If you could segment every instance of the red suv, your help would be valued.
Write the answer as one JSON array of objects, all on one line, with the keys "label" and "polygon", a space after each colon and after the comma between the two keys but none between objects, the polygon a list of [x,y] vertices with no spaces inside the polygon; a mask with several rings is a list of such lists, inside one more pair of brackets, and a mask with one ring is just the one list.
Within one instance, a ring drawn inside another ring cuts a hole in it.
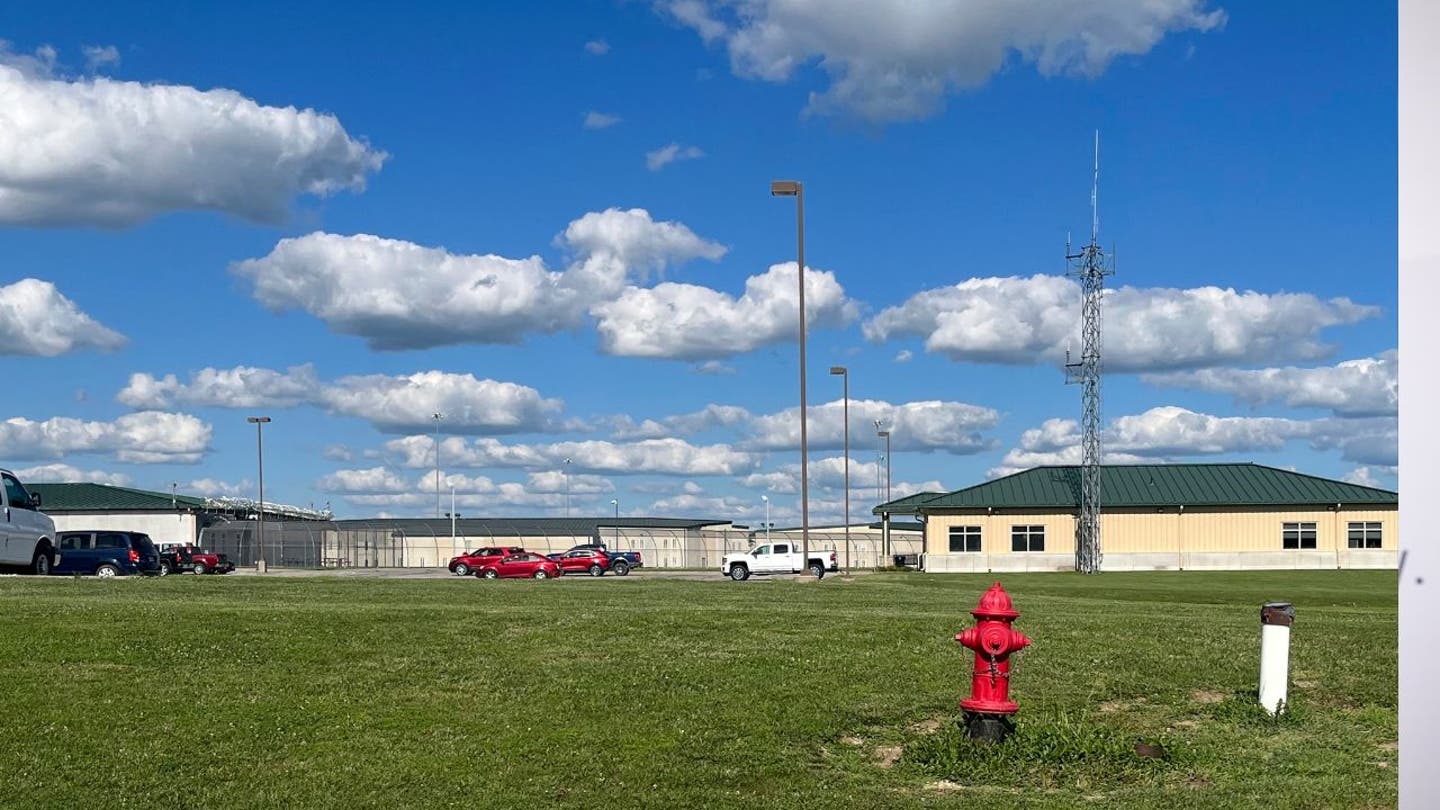
[{"label": "red suv", "polygon": [[491,561],[476,571],[476,576],[484,578],[528,578],[543,579],[556,577],[561,574],[558,564],[537,554],[522,552]]},{"label": "red suv", "polygon": [[518,547],[484,547],[452,558],[447,566],[452,573],[462,576],[477,572],[488,564],[493,563],[506,556],[527,553],[525,549]]},{"label": "red suv", "polygon": [[549,559],[557,563],[563,574],[578,572],[586,572],[595,577],[601,576],[611,568],[611,558],[603,551],[592,548],[585,549],[574,549],[567,552],[547,555]]}]

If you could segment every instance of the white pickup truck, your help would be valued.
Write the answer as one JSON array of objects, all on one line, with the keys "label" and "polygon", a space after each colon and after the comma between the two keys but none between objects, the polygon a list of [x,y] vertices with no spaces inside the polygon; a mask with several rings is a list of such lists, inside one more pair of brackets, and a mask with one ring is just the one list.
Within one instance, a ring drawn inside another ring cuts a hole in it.
[{"label": "white pickup truck", "polygon": [[49,574],[54,561],[53,540],[55,536],[55,525],[51,518],[39,511],[41,498],[27,491],[14,474],[7,470],[0,470],[0,480],[4,480],[0,492],[0,555],[0,566],[24,566],[27,571],[39,575]]},{"label": "white pickup truck", "polygon": [[743,581],[754,575],[798,573],[808,568],[813,576],[820,579],[826,571],[838,571],[835,550],[812,549],[808,556],[808,565],[804,563],[805,555],[800,549],[787,542],[774,542],[759,545],[747,552],[723,555],[720,572],[736,581]]}]

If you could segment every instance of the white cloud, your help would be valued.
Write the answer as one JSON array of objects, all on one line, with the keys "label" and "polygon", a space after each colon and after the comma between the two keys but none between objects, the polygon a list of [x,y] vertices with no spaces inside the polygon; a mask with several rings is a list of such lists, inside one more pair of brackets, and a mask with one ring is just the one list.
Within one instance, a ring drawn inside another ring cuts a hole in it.
[{"label": "white cloud", "polygon": [[[547,470],[529,473],[526,485],[527,490],[534,493],[549,494],[557,493],[564,494],[567,490],[567,476],[562,470]],[[615,490],[613,483],[603,476],[582,474],[578,475],[568,475],[568,491],[572,497],[609,493]]]},{"label": "white cloud", "polygon": [[1228,394],[1245,403],[1257,405],[1280,401],[1291,407],[1326,408],[1340,416],[1362,416],[1393,415],[1398,412],[1398,351],[1390,350],[1376,357],[1345,361],[1332,366],[1316,368],[1215,369],[1142,376],[1145,382],[1163,386],[1188,388]]},{"label": "white cloud", "polygon": [[121,403],[137,408],[163,408],[179,403],[196,406],[227,407],[290,407],[303,404],[323,408],[332,413],[364,419],[381,431],[400,432],[433,428],[432,413],[443,414],[441,429],[449,433],[507,433],[556,429],[551,418],[563,408],[560,400],[543,398],[535,389],[515,383],[476,378],[472,375],[430,371],[401,376],[378,375],[348,376],[323,384],[310,364],[290,368],[285,372],[243,366],[225,370],[206,368],[192,374],[189,383],[182,383],[172,374],[159,379],[145,373],[132,374],[128,386],[116,397]]},{"label": "white cloud", "polygon": [[913,358],[913,352],[907,349],[908,350],[902,350],[898,352],[894,359],[896,363],[905,363],[911,361]]},{"label": "white cloud", "polygon": [[146,373],[133,373],[126,387],[116,396],[119,402],[133,408],[149,409],[170,407],[177,403],[198,406],[249,408],[262,406],[288,407],[315,400],[321,385],[311,364],[292,367],[284,373],[269,369],[243,366],[228,369],[205,368],[192,374],[189,383],[182,383],[171,373],[160,379]]},{"label": "white cloud", "polygon": [[1395,479],[1398,474],[1398,468],[1381,466],[1377,467],[1365,466],[1360,466],[1343,476],[1341,480],[1363,486],[1392,490],[1396,487]]},{"label": "white cloud", "polygon": [[[984,437],[980,432],[995,427],[1001,415],[993,409],[958,402],[920,401],[896,404],[878,400],[851,399],[849,403],[851,452],[857,448],[874,447],[876,439],[873,421],[880,418],[891,432],[891,452],[941,450],[959,454],[975,453],[994,447],[994,440]],[[799,448],[799,407],[753,418],[744,430],[748,437],[740,445],[746,449],[789,450]],[[807,422],[807,443],[811,450],[834,450],[844,446],[844,400],[810,406]]]},{"label": "white cloud", "polygon": [[234,498],[252,498],[257,494],[255,485],[251,481],[244,479],[235,483],[207,477],[179,483],[177,488],[180,493],[213,498],[229,497]]},{"label": "white cloud", "polygon": [[353,461],[355,454],[350,448],[342,444],[332,444],[325,447],[322,453],[322,457],[328,460],[347,462]]},{"label": "white cloud", "polygon": [[[1331,354],[1334,348],[1319,341],[1319,333],[1326,328],[1353,323],[1379,315],[1380,308],[1355,304],[1346,298],[1322,300],[1308,294],[1242,292],[1214,287],[1179,289],[1123,287],[1107,294],[1104,304],[1104,367],[1111,372],[1155,371],[1200,368],[1213,365],[1319,359]],[[1068,346],[1076,359],[1080,352],[1080,290],[1074,282],[1064,277],[1039,275],[1030,277],[974,278],[953,286],[920,292],[900,306],[888,308],[863,325],[866,337],[874,342],[907,335],[924,337],[927,351],[945,354],[958,361],[1010,364],[1062,363]]]},{"label": "white cloud", "polygon": [[21,459],[59,459],[71,454],[108,454],[123,462],[140,463],[197,463],[208,448],[212,434],[212,426],[190,415],[152,411],[144,411],[125,415],[112,422],[94,422],[65,417],[56,417],[40,422],[17,416],[0,422],[0,446],[5,448],[7,457]]},{"label": "white cloud", "polygon": [[590,303],[615,297],[623,290],[627,277],[665,269],[668,265],[697,258],[719,259],[726,248],[701,238],[680,223],[654,221],[644,209],[593,211],[572,222],[556,241],[576,256],[577,262],[562,272],[550,271],[537,255],[519,261],[494,255],[461,255],[404,241],[363,234],[344,236],[319,232],[280,241],[268,256],[234,263],[230,270],[253,283],[255,298],[272,310],[300,309],[322,319],[334,332],[362,337],[374,348],[386,350],[416,349],[469,343],[518,344],[530,333],[553,333],[579,326]]},{"label": "white cloud", "polygon": [[[881,462],[856,460],[852,449],[849,470],[852,510],[852,517],[859,513],[861,503],[872,505],[885,499],[882,495],[877,496],[877,482],[882,486],[886,466]],[[843,498],[846,466],[843,456],[831,456],[811,459],[809,469],[811,493]],[[753,474],[740,479],[744,486],[772,493],[791,495],[800,493],[800,468],[798,463],[782,465],[777,471]],[[892,481],[890,489],[892,499],[922,491],[948,491],[937,479],[921,482]]]},{"label": "white cloud", "polygon": [[738,406],[711,404],[699,411],[667,417],[660,420],[647,419],[637,425],[628,415],[614,418],[614,435],[616,439],[627,440],[676,436],[687,436],[713,429],[741,425],[752,418],[748,410]]},{"label": "white cloud", "polygon": [[86,72],[93,73],[99,68],[118,65],[120,61],[120,54],[117,48],[111,44],[106,46],[83,46],[82,51],[86,59]]},{"label": "white cloud", "polygon": [[402,493],[415,491],[418,487],[383,467],[376,467],[367,469],[342,469],[321,477],[314,486],[320,491],[330,493]]},{"label": "white cloud", "polygon": [[735,368],[717,360],[710,360],[699,364],[695,368],[696,373],[704,375],[716,376],[733,375],[737,373]]},{"label": "white cloud", "polygon": [[[49,226],[87,225],[126,226],[169,211],[196,209],[221,211],[256,222],[275,223],[285,220],[292,199],[302,194],[325,196],[343,189],[363,190],[367,174],[378,170],[386,155],[349,136],[336,117],[309,109],[263,106],[231,90],[119,81],[97,76],[72,81],[51,77],[53,50],[46,60],[0,60],[0,179],[0,223]],[[90,58],[106,58],[103,48]]]},{"label": "white cloud", "polygon": [[809,95],[808,113],[840,112],[874,122],[921,120],[938,111],[948,94],[982,85],[1009,64],[1030,62],[1041,75],[1100,76],[1117,57],[1145,54],[1170,32],[1210,31],[1225,23],[1224,11],[1207,11],[1205,0],[1111,0],[1069,3],[977,3],[964,0],[877,0],[839,5],[805,0],[662,0],[656,5],[699,33],[705,42],[725,45],[733,73],[744,78],[781,83],[816,63],[831,80],[825,91]]},{"label": "white cloud", "polygon": [[[743,353],[765,345],[799,338],[796,262],[773,265],[765,274],[747,278],[744,294],[739,299],[714,289],[691,284],[663,283],[651,288],[628,287],[616,300],[596,304],[590,311],[596,317],[602,351],[612,355],[692,360],[720,359]],[[841,327],[859,316],[859,304],[848,298],[832,272],[805,269],[807,329]]]},{"label": "white cloud", "polygon": [[476,379],[473,375],[429,371],[401,377],[378,375],[344,377],[321,391],[318,402],[334,413],[366,419],[382,431],[397,432],[426,428],[433,425],[432,413],[442,413],[440,430],[447,433],[512,433],[549,429],[551,417],[563,408],[560,399],[544,399],[535,389],[515,383]]},{"label": "white cloud", "polygon": [[[1103,463],[1129,463],[1177,460],[1196,456],[1243,455],[1281,451],[1291,441],[1304,441],[1317,451],[1339,450],[1342,459],[1359,464],[1395,466],[1398,453],[1397,420],[1391,417],[1305,420],[1269,417],[1221,417],[1170,405],[1116,418],[1101,434]],[[990,476],[1005,475],[1039,465],[1076,464],[1081,462],[1080,431],[1075,420],[1052,419],[1022,435],[1020,446],[1008,452],[998,466],[989,471]]]},{"label": "white cloud", "polygon": [[584,46],[585,51],[592,55],[601,56],[606,54],[611,50],[611,46],[603,39],[587,41]]},{"label": "white cloud", "polygon": [[595,130],[608,128],[621,122],[622,118],[618,115],[603,113],[591,110],[587,112],[584,119],[583,127],[588,130]]},{"label": "white cloud", "polygon": [[682,146],[673,142],[665,146],[648,152],[645,154],[647,168],[652,172],[657,171],[674,162],[702,158],[705,153],[696,146]]},{"label": "white cloud", "polygon": [[[751,470],[758,462],[758,457],[723,444],[699,446],[675,438],[651,439],[625,443],[602,441],[561,442],[541,445],[505,444],[491,438],[481,438],[470,441],[452,437],[441,442],[442,466],[451,468],[508,467],[559,470],[565,458],[571,458],[573,471],[585,473],[685,475],[734,475]],[[385,449],[400,456],[405,467],[424,468],[434,465],[433,437],[417,435],[391,440],[385,444]]]},{"label": "white cloud", "polygon": [[83,482],[125,487],[131,486],[132,480],[127,474],[95,470],[83,470],[67,464],[59,463],[53,463],[13,470],[17,477],[25,484],[44,483],[72,483]]},{"label": "white cloud", "polygon": [[[0,287],[0,355],[55,356],[82,348],[117,349],[126,344],[126,338],[99,323],[83,312],[51,283],[30,278]],[[3,204],[3,191],[0,191],[0,204]],[[3,177],[3,165],[0,165],[0,177]]]}]

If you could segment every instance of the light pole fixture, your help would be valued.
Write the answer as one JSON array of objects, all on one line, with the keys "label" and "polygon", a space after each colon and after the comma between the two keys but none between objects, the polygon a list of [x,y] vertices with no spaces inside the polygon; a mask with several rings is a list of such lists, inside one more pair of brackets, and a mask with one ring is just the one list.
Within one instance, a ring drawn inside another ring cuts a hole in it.
[{"label": "light pole fixture", "polygon": [[766,516],[765,520],[766,536],[766,543],[770,543],[770,500],[767,495],[762,495],[762,500],[765,505]]},{"label": "light pole fixture", "polygon": [[263,481],[263,448],[262,425],[273,421],[267,415],[258,417],[247,417],[247,422],[257,425],[257,453],[259,504],[256,529],[257,547],[256,565],[258,573],[264,573],[267,569],[264,557],[263,532],[264,506]]},{"label": "light pole fixture", "polygon": [[804,229],[803,185],[800,181],[788,180],[778,180],[771,183],[771,196],[794,196],[797,201],[797,272],[799,323],[800,427],[802,510],[802,549],[805,566],[803,575],[809,573],[808,514],[808,451],[806,385],[806,350]]},{"label": "light pole fixture", "polygon": [[847,576],[850,572],[850,552],[851,548],[850,531],[850,496],[849,473],[849,451],[848,386],[848,369],[843,366],[831,366],[830,375],[837,375],[842,377],[844,406],[843,410],[844,430],[844,494],[845,524],[844,532],[846,553],[845,558],[845,565]]},{"label": "light pole fixture", "polygon": [[564,466],[563,470],[565,482],[565,492],[566,514],[567,518],[571,516],[570,501],[570,487],[569,470],[572,463],[572,459],[568,457],[563,460]]},{"label": "light pole fixture", "polygon": [[441,515],[440,486],[440,449],[439,436],[440,422],[444,418],[443,414],[439,412],[434,412],[431,417],[435,424],[434,432],[435,460],[436,482],[435,480],[436,504],[436,513],[437,520]]}]

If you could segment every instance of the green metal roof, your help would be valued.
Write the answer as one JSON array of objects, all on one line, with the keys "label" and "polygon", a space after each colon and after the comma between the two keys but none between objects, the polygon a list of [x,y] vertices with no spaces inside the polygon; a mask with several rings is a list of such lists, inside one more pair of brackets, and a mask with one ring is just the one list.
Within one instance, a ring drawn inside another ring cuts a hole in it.
[{"label": "green metal roof", "polygon": [[[1101,507],[1212,506],[1265,506],[1342,504],[1398,504],[1398,493],[1251,463],[1103,465],[1101,469]],[[909,511],[978,508],[1078,508],[1081,476],[1079,465],[1038,467],[964,489],[909,504]],[[872,512],[892,511],[897,501],[875,507]]]},{"label": "green metal roof", "polygon": [[920,492],[884,503],[871,510],[873,514],[889,513],[893,515],[916,514],[918,505],[931,499],[943,496],[946,493],[932,492]]},{"label": "green metal roof", "polygon": [[[635,530],[695,530],[706,527],[729,524],[729,520],[654,518],[621,516],[618,520],[614,517],[536,518],[456,518],[455,530],[466,537],[516,537],[548,534],[597,537],[618,527]],[[449,536],[452,522],[447,518],[370,518],[333,521],[339,529],[401,531],[408,535],[421,536]]]},{"label": "green metal roof", "polygon": [[92,483],[47,483],[43,484],[26,484],[26,489],[42,497],[42,511],[49,513],[84,511],[151,511],[200,510],[206,507],[205,499],[188,496],[157,492]]}]

